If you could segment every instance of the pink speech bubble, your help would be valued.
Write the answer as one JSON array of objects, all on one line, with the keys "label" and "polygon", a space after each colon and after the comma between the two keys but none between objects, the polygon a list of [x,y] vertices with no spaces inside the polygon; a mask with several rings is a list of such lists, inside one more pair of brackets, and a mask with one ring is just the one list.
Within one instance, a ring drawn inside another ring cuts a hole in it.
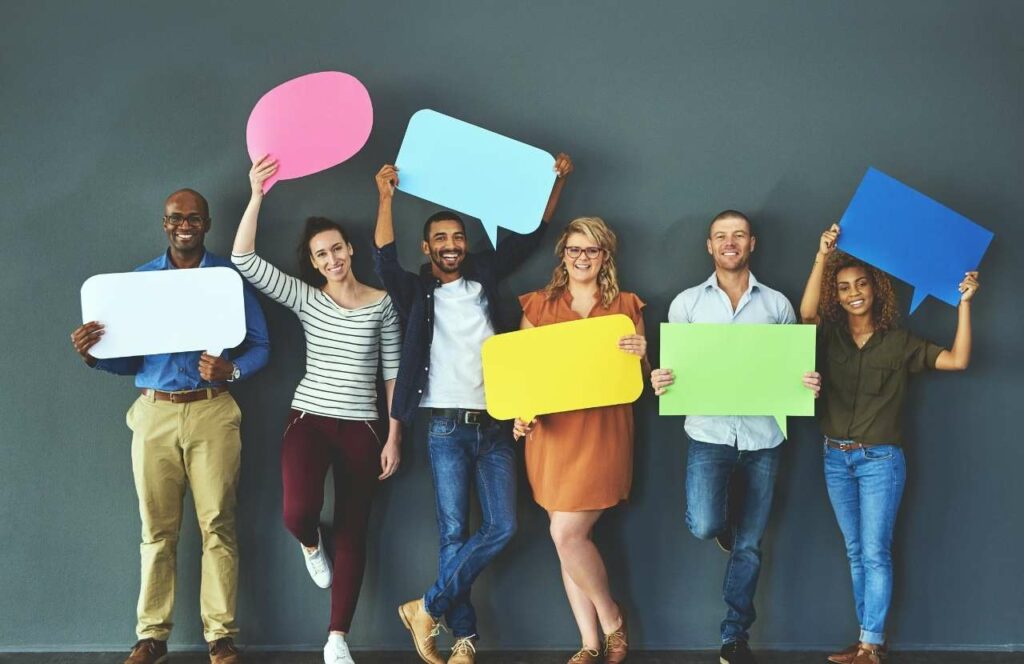
[{"label": "pink speech bubble", "polygon": [[267,154],[278,160],[278,171],[263,184],[265,193],[279,180],[298,178],[330,168],[354,156],[366,143],[372,127],[373,112],[369,93],[359,80],[349,74],[329,71],[305,75],[282,83],[265,94],[255,105],[250,115],[246,129],[247,149],[252,162]]}]

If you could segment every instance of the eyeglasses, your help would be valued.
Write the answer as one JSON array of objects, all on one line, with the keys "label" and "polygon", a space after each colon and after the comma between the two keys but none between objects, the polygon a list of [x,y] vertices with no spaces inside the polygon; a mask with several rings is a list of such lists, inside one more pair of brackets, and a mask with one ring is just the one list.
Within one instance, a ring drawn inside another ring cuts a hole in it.
[{"label": "eyeglasses", "polygon": [[187,216],[184,216],[180,214],[172,214],[163,216],[164,222],[174,227],[178,227],[182,225],[186,222],[191,226],[200,226],[207,221],[207,218],[198,214],[191,214]]},{"label": "eyeglasses", "polygon": [[566,246],[564,252],[567,256],[573,259],[580,257],[580,255],[585,253],[587,258],[591,259],[595,259],[603,254],[605,250],[600,247],[588,247],[584,248],[576,246]]}]

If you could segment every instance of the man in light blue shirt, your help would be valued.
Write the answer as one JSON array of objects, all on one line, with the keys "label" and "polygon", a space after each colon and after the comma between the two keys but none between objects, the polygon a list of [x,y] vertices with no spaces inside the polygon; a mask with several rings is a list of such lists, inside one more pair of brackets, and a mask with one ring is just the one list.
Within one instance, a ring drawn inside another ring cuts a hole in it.
[{"label": "man in light blue shirt", "polygon": [[[760,569],[761,553],[760,544],[769,516],[783,434],[772,416],[686,416],[685,430],[690,440],[687,467],[687,527],[700,539],[715,538],[730,555],[723,586],[723,596],[728,609],[721,625],[721,661],[725,664],[747,664],[756,662],[747,645],[748,631],[756,617],[753,600]],[[795,312],[785,296],[759,282],[749,270],[749,259],[757,243],[750,220],[740,212],[728,209],[715,217],[710,225],[707,246],[716,270],[706,281],[679,294],[669,306],[669,323],[766,324],[795,324]],[[672,369],[654,369],[651,378],[656,394],[662,395],[673,382]],[[821,376],[808,372],[803,383],[817,394]]]}]

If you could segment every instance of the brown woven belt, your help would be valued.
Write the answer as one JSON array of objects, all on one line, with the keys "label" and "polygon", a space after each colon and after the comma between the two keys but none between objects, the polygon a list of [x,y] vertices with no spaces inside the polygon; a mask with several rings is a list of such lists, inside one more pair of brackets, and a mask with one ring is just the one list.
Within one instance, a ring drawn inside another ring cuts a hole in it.
[{"label": "brown woven belt", "polygon": [[142,390],[143,395],[158,401],[167,401],[173,403],[187,403],[200,400],[211,399],[229,390],[224,386],[219,387],[205,388],[196,390],[175,392],[168,392],[147,388]]}]

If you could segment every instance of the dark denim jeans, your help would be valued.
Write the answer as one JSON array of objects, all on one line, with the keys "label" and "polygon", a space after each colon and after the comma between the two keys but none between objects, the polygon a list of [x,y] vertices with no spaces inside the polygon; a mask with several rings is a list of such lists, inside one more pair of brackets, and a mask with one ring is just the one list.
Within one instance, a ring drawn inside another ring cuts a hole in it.
[{"label": "dark denim jeans", "polygon": [[[512,538],[516,529],[516,465],[512,438],[506,426],[488,419],[485,424],[468,424],[449,417],[431,417],[428,443],[433,472],[440,543],[438,579],[424,597],[425,608],[435,618],[443,617],[456,639],[477,634],[476,615],[470,600],[471,583]],[[481,528],[469,536],[470,495],[474,480],[482,514]]]},{"label": "dark denim jeans", "polygon": [[860,641],[878,645],[885,642],[885,623],[891,601],[893,580],[891,549],[895,522],[905,482],[906,466],[902,448],[895,445],[878,445],[870,448],[846,451],[831,448],[824,444],[824,471],[828,492],[845,544],[851,572],[856,612],[861,629]]},{"label": "dark denim jeans", "polygon": [[687,499],[686,522],[691,532],[700,539],[711,539],[724,532],[728,526],[727,516],[730,483],[737,472],[743,488],[743,501],[733,518],[735,530],[733,548],[728,560],[723,586],[723,598],[727,607],[726,616],[721,625],[721,643],[750,639],[748,632],[756,617],[753,600],[759,575],[761,560],[760,544],[769,518],[780,452],[780,447],[753,451],[740,451],[734,446],[707,443],[690,439],[687,467]]}]

